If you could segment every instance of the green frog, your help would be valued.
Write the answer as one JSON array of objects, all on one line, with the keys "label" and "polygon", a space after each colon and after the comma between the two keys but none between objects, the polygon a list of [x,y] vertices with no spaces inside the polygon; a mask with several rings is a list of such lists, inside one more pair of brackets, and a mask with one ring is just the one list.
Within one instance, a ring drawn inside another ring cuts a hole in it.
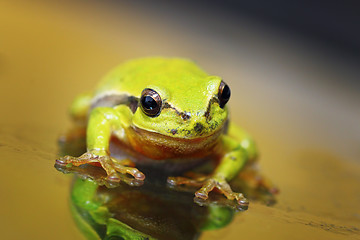
[{"label": "green frog", "polygon": [[[66,156],[56,160],[57,164],[78,166],[84,164],[98,164],[107,172],[107,182],[120,182],[122,174],[130,174],[135,180],[144,181],[145,175],[135,166],[148,165],[166,169],[184,169],[193,167],[203,162],[212,160],[216,162],[216,166],[211,174],[204,176],[195,176],[193,178],[169,177],[168,182],[175,185],[183,184],[200,186],[194,195],[198,198],[206,200],[210,192],[216,189],[230,200],[235,200],[242,205],[247,205],[248,201],[241,193],[233,192],[228,182],[234,178],[242,169],[247,162],[256,158],[257,152],[253,139],[243,130],[229,120],[228,103],[231,93],[230,88],[221,77],[208,74],[190,60],[177,58],[150,57],[128,61],[112,70],[107,74],[93,91],[82,94],[75,99],[70,109],[73,119],[78,122],[86,123],[86,138],[87,152],[78,157]],[[122,159],[116,159],[109,150],[110,139],[116,139],[123,150],[129,157]]]}]

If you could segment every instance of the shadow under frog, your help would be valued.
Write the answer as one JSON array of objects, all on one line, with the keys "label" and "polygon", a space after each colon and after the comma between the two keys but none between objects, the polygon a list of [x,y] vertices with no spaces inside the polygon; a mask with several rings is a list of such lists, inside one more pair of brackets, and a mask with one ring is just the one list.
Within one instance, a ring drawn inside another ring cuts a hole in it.
[{"label": "shadow under frog", "polygon": [[[71,199],[70,204],[73,217],[78,227],[88,239],[197,239],[203,231],[219,229],[229,224],[232,220],[236,212],[241,212],[248,208],[227,199],[218,193],[210,194],[209,199],[204,201],[194,198],[193,194],[196,188],[186,187],[169,187],[166,180],[169,173],[160,169],[154,169],[148,166],[140,169],[147,175],[146,182],[138,181],[125,175],[120,183],[109,183],[106,179],[106,172],[100,168],[88,164],[77,167],[54,165],[58,170],[67,173],[75,173],[71,190]],[[262,184],[259,184],[260,175],[253,165],[248,165],[230,184],[233,189],[243,192],[250,200],[263,202],[264,204],[271,205],[275,203],[274,189],[265,186],[270,186],[263,177]],[[78,137],[65,141],[60,141],[60,155],[70,154],[75,155],[81,154],[85,147],[85,139],[80,131]],[[188,174],[205,174],[212,169],[211,162],[200,166]],[[110,144],[111,152],[122,154],[115,140]]]}]

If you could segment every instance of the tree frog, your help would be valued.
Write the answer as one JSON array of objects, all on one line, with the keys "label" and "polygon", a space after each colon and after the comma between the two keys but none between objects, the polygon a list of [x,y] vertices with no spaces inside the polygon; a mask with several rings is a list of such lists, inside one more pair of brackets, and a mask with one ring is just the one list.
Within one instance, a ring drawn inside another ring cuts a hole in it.
[{"label": "tree frog", "polygon": [[[121,179],[119,174],[129,174],[138,180],[144,180],[146,176],[131,163],[169,167],[193,166],[202,161],[213,160],[217,162],[217,166],[209,176],[191,179],[179,178],[169,178],[169,183],[176,184],[200,185],[199,189],[194,195],[200,199],[207,199],[209,193],[215,188],[231,200],[236,200],[239,204],[248,205],[248,200],[240,193],[233,192],[227,182],[235,177],[248,161],[256,158],[257,152],[254,142],[246,132],[230,122],[227,104],[231,94],[229,86],[218,76],[209,75],[192,61],[186,59],[174,58],[152,57],[132,60],[117,67],[105,76],[94,91],[83,94],[75,99],[70,109],[72,117],[77,121],[87,122],[86,136],[87,152],[79,157],[66,156],[56,160],[57,164],[64,165],[71,164],[77,166],[88,163],[98,163],[107,172],[107,180],[111,182],[117,182]],[[136,156],[131,159],[115,159],[109,151],[109,143],[112,137],[116,138],[129,156]]]}]

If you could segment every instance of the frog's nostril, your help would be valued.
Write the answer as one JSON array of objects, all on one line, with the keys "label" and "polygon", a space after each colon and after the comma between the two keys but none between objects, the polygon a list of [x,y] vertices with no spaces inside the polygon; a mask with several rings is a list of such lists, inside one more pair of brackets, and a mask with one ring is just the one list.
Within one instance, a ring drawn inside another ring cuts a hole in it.
[{"label": "frog's nostril", "polygon": [[196,125],[194,127],[195,132],[200,133],[201,133],[204,128],[204,126],[200,123],[196,123]]}]

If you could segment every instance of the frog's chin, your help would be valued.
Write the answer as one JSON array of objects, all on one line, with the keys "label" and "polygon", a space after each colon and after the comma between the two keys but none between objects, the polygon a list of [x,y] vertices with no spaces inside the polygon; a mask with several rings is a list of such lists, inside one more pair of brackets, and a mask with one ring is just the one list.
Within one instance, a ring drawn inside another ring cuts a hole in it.
[{"label": "frog's chin", "polygon": [[127,135],[131,147],[137,152],[147,157],[155,160],[176,159],[187,159],[202,158],[210,155],[209,152],[214,152],[213,149],[219,142],[220,136],[223,131],[222,127],[206,135],[187,137],[178,137],[166,135],[160,133],[148,131],[134,126],[128,131],[130,131]]}]

